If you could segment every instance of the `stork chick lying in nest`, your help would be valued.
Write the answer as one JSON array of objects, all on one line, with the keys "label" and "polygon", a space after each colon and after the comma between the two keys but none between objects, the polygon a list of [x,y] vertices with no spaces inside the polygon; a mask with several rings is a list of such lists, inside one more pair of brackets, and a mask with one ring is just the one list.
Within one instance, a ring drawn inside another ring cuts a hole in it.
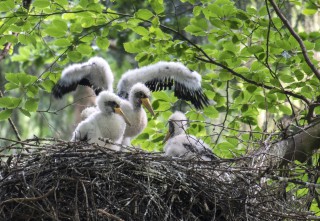
[{"label": "stork chick lying in nest", "polygon": [[[102,91],[97,98],[97,102],[98,110],[96,111],[83,121],[79,123],[74,132],[71,141],[86,141],[89,143],[95,143],[104,146],[105,143],[98,139],[101,138],[106,138],[116,143],[121,143],[126,126],[126,124],[130,126],[130,122],[121,110],[120,105],[122,101],[120,98],[111,92],[105,91]],[[106,147],[113,150],[119,151],[121,147],[114,145],[110,144],[106,144]]]},{"label": "stork chick lying in nest", "polygon": [[175,111],[170,117],[168,122],[169,126],[169,130],[165,138],[164,142],[166,143],[164,147],[165,155],[173,157],[177,157],[186,159],[190,159],[197,158],[206,161],[210,161],[219,158],[213,154],[211,148],[202,140],[195,137],[196,136],[186,134],[187,124],[187,119],[185,115],[179,111]]}]

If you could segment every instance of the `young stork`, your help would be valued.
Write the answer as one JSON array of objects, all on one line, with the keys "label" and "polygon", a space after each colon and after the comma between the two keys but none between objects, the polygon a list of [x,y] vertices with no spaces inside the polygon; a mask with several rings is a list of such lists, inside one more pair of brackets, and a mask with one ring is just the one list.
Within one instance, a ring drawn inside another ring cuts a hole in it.
[{"label": "young stork", "polygon": [[[95,143],[100,145],[104,145],[104,142],[99,140],[98,138],[107,138],[111,140],[116,143],[120,143],[123,137],[124,132],[126,127],[126,124],[130,125],[130,122],[121,110],[120,105],[122,101],[120,98],[111,92],[107,91],[104,91],[99,94],[97,98],[97,102],[98,110],[96,111],[83,121],[79,123],[74,132],[71,141],[86,141],[89,143]],[[119,146],[108,144],[107,147],[116,151],[121,150]]]},{"label": "young stork", "polygon": [[[56,98],[60,98],[65,94],[76,89],[77,85],[80,84],[96,88],[95,93],[99,94],[102,88],[112,92],[113,73],[112,73],[108,64],[104,59],[97,57],[93,57],[88,62],[80,64],[75,64],[70,66],[63,71],[61,78],[55,86],[53,90],[53,93]],[[129,88],[129,101],[123,100],[120,105],[121,108],[128,117],[131,124],[131,126],[127,125],[124,135],[122,144],[129,145],[132,138],[140,134],[147,124],[147,114],[141,106],[144,105],[153,116],[154,112],[149,99],[151,95],[150,90],[144,85],[140,83],[135,83],[132,88]],[[90,107],[83,110],[81,116],[83,120],[87,118],[98,111],[100,109],[96,107]]]},{"label": "young stork", "polygon": [[126,98],[130,95],[128,93],[133,85],[138,82],[144,83],[151,91],[156,91],[170,89],[170,91],[173,87],[174,94],[177,98],[191,102],[197,109],[201,109],[209,104],[209,101],[207,97],[203,92],[201,86],[201,76],[199,73],[190,70],[185,66],[181,63],[177,62],[168,62],[160,61],[160,62],[136,69],[130,70],[123,74],[117,86],[117,93],[122,97]]},{"label": "young stork", "polygon": [[210,161],[214,159],[218,159],[212,152],[211,148],[202,140],[197,138],[194,136],[186,134],[187,124],[187,119],[185,115],[179,111],[175,111],[170,117],[168,122],[169,124],[169,130],[165,138],[164,142],[166,143],[164,147],[165,155],[175,157],[180,157],[186,159],[198,158],[206,161]]},{"label": "young stork", "polygon": [[[126,115],[130,121],[131,125],[127,125],[124,133],[123,138],[122,144],[127,145],[131,145],[131,139],[140,134],[146,126],[148,121],[147,115],[145,111],[142,107],[143,104],[149,112],[154,116],[155,114],[152,108],[150,101],[151,92],[144,84],[140,83],[136,83],[131,89],[129,93],[129,97],[128,100],[123,99],[120,107]],[[98,110],[96,107],[88,107],[81,113],[82,119],[85,119]]]}]

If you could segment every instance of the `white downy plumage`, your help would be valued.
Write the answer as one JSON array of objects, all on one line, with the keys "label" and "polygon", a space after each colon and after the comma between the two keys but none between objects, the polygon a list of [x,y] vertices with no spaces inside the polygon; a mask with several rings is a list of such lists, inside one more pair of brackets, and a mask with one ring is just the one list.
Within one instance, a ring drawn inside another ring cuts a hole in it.
[{"label": "white downy plumage", "polygon": [[194,136],[186,134],[187,124],[187,118],[182,112],[176,111],[170,116],[169,121],[169,130],[166,137],[164,141],[166,143],[164,147],[165,155],[173,157],[177,157],[187,159],[191,159],[196,158],[207,161],[210,161],[214,159],[218,159],[212,152],[211,148],[202,140],[197,138]]},{"label": "white downy plumage", "polygon": [[[96,111],[83,121],[79,123],[73,134],[71,141],[86,141],[89,143],[95,143],[103,146],[105,143],[98,138],[106,138],[116,143],[120,143],[123,137],[124,132],[127,124],[131,124],[130,123],[120,108],[120,105],[122,101],[120,98],[111,92],[104,91],[99,94],[97,98],[97,102],[98,110]],[[115,145],[110,144],[106,144],[107,148],[115,150],[120,150],[120,147]]]},{"label": "white downy plumage", "polygon": [[127,125],[122,143],[122,144],[127,145],[131,145],[131,139],[140,134],[144,129],[147,125],[147,115],[145,111],[142,107],[143,104],[154,117],[154,112],[150,103],[150,99],[151,93],[149,89],[145,85],[141,83],[136,83],[131,89],[129,93],[129,100],[122,102],[121,107],[126,114],[130,120],[131,126]]},{"label": "white downy plumage", "polygon": [[[142,107],[143,104],[153,116],[154,112],[150,103],[149,99],[151,95],[150,91],[144,84],[140,83],[136,83],[131,89],[129,93],[129,96],[128,100],[123,99],[121,103],[121,108],[128,118],[130,120],[131,126],[127,125],[123,137],[122,144],[127,145],[131,145],[131,139],[140,134],[144,129],[147,125],[147,115],[145,111]],[[98,108],[94,107],[89,107],[84,110],[81,114],[82,119],[85,119],[98,110]]]},{"label": "white downy plumage", "polygon": [[[64,70],[61,78],[53,91],[55,97],[60,98],[66,93],[68,93],[73,88],[75,89],[80,82],[90,82],[90,87],[97,88],[101,88],[109,91],[113,91],[112,87],[113,79],[113,74],[110,69],[108,63],[104,59],[97,57],[90,59],[88,62],[80,64],[75,64],[68,67]],[[155,115],[149,100],[151,95],[150,90],[144,85],[140,83],[136,83],[130,90],[130,96],[129,101],[123,99],[121,103],[121,108],[128,117],[132,125],[126,128],[123,139],[123,144],[130,145],[131,138],[132,138],[140,134],[147,124],[147,116],[145,110],[141,107],[141,103],[149,110],[152,115]],[[99,111],[99,107],[89,107],[84,109],[81,115],[82,119],[84,120]],[[98,95],[101,91],[96,91]],[[92,70],[89,70],[91,66]],[[93,62],[89,61],[93,60]]]}]

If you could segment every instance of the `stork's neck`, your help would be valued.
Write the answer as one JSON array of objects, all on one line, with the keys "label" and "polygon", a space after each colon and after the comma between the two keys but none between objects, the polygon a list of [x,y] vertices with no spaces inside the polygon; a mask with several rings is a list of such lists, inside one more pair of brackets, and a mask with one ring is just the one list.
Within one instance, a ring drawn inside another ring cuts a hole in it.
[{"label": "stork's neck", "polygon": [[132,98],[130,101],[130,102],[132,105],[133,109],[137,111],[140,110],[141,110],[142,106],[142,103],[140,99],[138,98]]},{"label": "stork's neck", "polygon": [[182,134],[186,134],[185,128],[180,126],[181,125],[175,125],[174,128],[174,132],[173,136],[181,135]]}]

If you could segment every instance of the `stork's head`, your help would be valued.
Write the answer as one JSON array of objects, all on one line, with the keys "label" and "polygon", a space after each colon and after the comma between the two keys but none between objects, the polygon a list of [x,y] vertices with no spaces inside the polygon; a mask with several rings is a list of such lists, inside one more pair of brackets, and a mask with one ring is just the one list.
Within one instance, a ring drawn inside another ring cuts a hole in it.
[{"label": "stork's head", "polygon": [[128,119],[122,111],[120,107],[121,99],[116,95],[111,92],[107,91],[102,91],[97,98],[97,105],[102,113],[104,113],[108,115],[114,114],[118,114],[123,117],[123,118],[128,125],[131,125]]},{"label": "stork's head", "polygon": [[150,113],[154,116],[155,114],[151,105],[150,101],[151,93],[150,91],[144,84],[140,83],[136,83],[131,89],[129,93],[129,99],[130,103],[135,107],[133,108],[138,108],[142,106],[140,105],[144,105]]},{"label": "stork's head", "polygon": [[185,132],[187,128],[187,119],[185,115],[181,112],[179,111],[175,111],[169,118],[168,122],[169,126],[169,131],[168,131],[164,140],[164,144],[169,138],[182,134],[185,134]]}]

